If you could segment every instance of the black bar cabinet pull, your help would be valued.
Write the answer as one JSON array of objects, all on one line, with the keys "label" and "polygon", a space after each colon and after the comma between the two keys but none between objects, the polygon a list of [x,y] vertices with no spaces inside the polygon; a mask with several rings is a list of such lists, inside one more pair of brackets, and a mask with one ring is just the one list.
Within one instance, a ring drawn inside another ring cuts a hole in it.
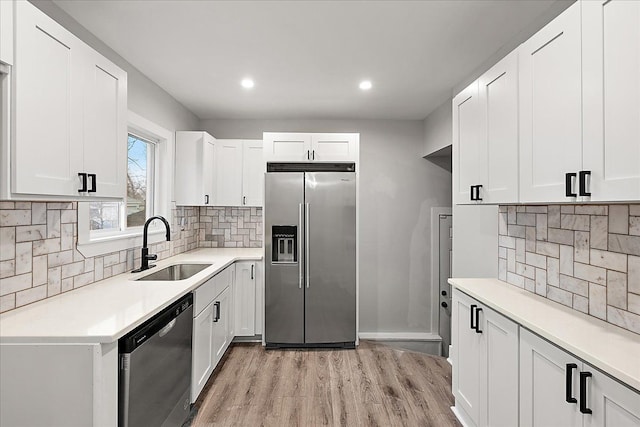
[{"label": "black bar cabinet pull", "polygon": [[584,414],[592,414],[592,410],[587,407],[587,395],[586,391],[587,383],[587,378],[592,377],[592,372],[580,372],[580,412]]},{"label": "black bar cabinet pull", "polygon": [[307,159],[310,160],[310,150],[307,150]]},{"label": "black bar cabinet pull", "polygon": [[90,193],[95,193],[96,191],[97,184],[96,181],[96,174],[88,174],[88,177],[91,178],[91,188],[87,191]]},{"label": "black bar cabinet pull", "polygon": [[470,200],[472,201],[476,200],[474,196],[474,190],[475,186],[470,186]]},{"label": "black bar cabinet pull", "polygon": [[481,201],[483,200],[480,196],[480,191],[483,186],[481,185],[476,185],[476,196],[475,200],[477,201]]},{"label": "black bar cabinet pull", "polygon": [[577,175],[576,173],[566,173],[565,176],[565,193],[566,197],[577,197],[577,194],[572,192],[573,190],[573,179],[575,179]]},{"label": "black bar cabinet pull", "polygon": [[216,312],[214,317],[213,322],[218,322],[218,321],[220,318],[220,303],[221,302],[218,301],[214,302],[214,307],[216,308]]},{"label": "black bar cabinet pull", "polygon": [[254,266],[252,263],[251,268],[251,278],[253,281],[254,277]]},{"label": "black bar cabinet pull", "polygon": [[579,192],[580,196],[591,196],[591,192],[587,192],[586,189],[586,178],[591,175],[591,171],[580,171],[579,174]]},{"label": "black bar cabinet pull", "polygon": [[315,160],[315,150],[312,150],[312,160]]},{"label": "black bar cabinet pull", "polygon": [[78,191],[79,193],[88,191],[87,190],[87,174],[85,173],[78,173],[78,175],[82,180],[82,186]]},{"label": "black bar cabinet pull", "polygon": [[470,307],[470,328],[472,329],[476,329],[475,325],[474,324],[474,309],[478,308],[477,307],[477,305],[473,304]]},{"label": "black bar cabinet pull", "polygon": [[482,332],[479,327],[479,313],[482,312],[482,308],[478,307],[477,309],[476,307],[475,320],[475,328],[474,328],[476,332],[477,333],[481,334]]},{"label": "black bar cabinet pull", "polygon": [[577,403],[577,399],[573,396],[572,387],[573,379],[572,375],[574,369],[577,369],[577,364],[573,363],[567,363],[566,366],[566,378],[565,391],[566,403]]},{"label": "black bar cabinet pull", "polygon": [[246,196],[243,196],[243,205],[246,205]]},{"label": "black bar cabinet pull", "polygon": [[209,202],[209,195],[205,195],[205,204],[207,204],[208,206]]}]

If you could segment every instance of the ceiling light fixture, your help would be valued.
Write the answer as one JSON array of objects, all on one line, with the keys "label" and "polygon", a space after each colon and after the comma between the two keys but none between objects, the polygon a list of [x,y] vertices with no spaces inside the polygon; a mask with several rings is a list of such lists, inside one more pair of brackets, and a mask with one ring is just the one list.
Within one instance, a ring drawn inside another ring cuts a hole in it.
[{"label": "ceiling light fixture", "polygon": [[372,88],[372,84],[371,81],[367,80],[365,80],[360,82],[359,87],[362,90],[368,90]]},{"label": "ceiling light fixture", "polygon": [[254,87],[254,82],[253,80],[249,78],[246,78],[241,81],[241,84],[244,88],[249,89],[250,89]]}]

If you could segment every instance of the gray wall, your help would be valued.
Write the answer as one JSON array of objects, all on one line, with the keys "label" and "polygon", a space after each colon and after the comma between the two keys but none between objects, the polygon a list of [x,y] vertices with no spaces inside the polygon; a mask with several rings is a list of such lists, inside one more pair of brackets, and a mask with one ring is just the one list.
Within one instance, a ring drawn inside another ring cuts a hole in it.
[{"label": "gray wall", "polygon": [[429,115],[423,122],[424,130],[424,151],[423,156],[427,156],[437,152],[452,144],[452,108],[451,99],[448,99]]},{"label": "gray wall", "polygon": [[437,325],[430,325],[431,312],[437,302],[430,301],[430,207],[451,206],[451,174],[444,169],[423,159],[424,150],[423,121],[361,120],[203,120],[200,126],[217,138],[234,138],[261,139],[264,131],[319,132],[355,132],[360,133],[360,292],[360,332],[437,332]]},{"label": "gray wall", "polygon": [[[50,0],[33,0],[32,3],[83,41],[123,69],[128,73],[128,109],[149,120],[171,131],[180,130],[196,130],[199,124],[199,118],[187,109],[160,87],[135,68],[104,43],[87,30]],[[179,78],[179,68],[176,66],[176,78]]]}]

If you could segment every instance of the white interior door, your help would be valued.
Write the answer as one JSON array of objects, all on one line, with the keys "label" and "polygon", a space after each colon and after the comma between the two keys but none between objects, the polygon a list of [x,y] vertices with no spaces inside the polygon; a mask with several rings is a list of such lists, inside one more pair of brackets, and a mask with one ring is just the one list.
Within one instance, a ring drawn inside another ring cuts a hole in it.
[{"label": "white interior door", "polygon": [[12,192],[19,193],[68,196],[78,197],[81,182],[77,174],[83,172],[82,97],[82,83],[84,79],[85,44],[28,2],[16,2],[16,59],[13,74],[15,93],[15,139],[12,148],[13,153],[12,166]]},{"label": "white interior door", "polygon": [[520,202],[543,202],[576,201],[571,197],[566,197],[565,180],[567,173],[577,173],[582,167],[582,99],[581,22],[580,9],[582,2],[577,2],[520,46],[519,52],[520,118]]},{"label": "white interior door", "polygon": [[216,206],[242,206],[242,183],[243,169],[242,164],[243,160],[242,155],[242,141],[238,140],[216,140],[216,157],[215,161],[216,167]]},{"label": "white interior door", "polygon": [[483,134],[479,141],[480,148],[478,161],[481,166],[479,173],[479,182],[482,186],[480,196],[485,203],[518,203],[518,197],[518,81],[518,51],[515,50],[479,78],[479,100],[484,120]]},{"label": "white interior door", "polygon": [[620,0],[583,1],[583,48],[584,64],[583,69],[584,87],[584,170],[591,171],[590,189],[592,201],[623,201],[640,199],[640,2]]},{"label": "white interior door", "polygon": [[471,186],[480,185],[479,178],[479,171],[484,167],[479,156],[482,133],[482,115],[478,95],[478,82],[476,81],[456,96],[453,100],[453,151],[454,185],[454,199],[456,204],[463,204],[476,203],[471,200]]},{"label": "white interior door", "polygon": [[261,140],[247,140],[243,142],[243,157],[242,161],[243,175],[242,179],[243,195],[242,204],[245,206],[263,206],[264,181],[265,165],[263,154],[263,144]]}]

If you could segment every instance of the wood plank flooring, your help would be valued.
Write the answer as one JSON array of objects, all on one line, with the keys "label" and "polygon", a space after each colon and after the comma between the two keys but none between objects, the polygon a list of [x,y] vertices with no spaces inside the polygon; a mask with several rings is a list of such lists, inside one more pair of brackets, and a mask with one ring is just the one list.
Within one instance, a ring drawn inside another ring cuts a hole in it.
[{"label": "wood plank flooring", "polygon": [[234,344],[210,379],[195,405],[199,411],[190,426],[460,426],[450,409],[453,403],[450,366],[444,358],[392,348],[384,345],[362,340],[357,350],[265,350],[258,344]]}]

